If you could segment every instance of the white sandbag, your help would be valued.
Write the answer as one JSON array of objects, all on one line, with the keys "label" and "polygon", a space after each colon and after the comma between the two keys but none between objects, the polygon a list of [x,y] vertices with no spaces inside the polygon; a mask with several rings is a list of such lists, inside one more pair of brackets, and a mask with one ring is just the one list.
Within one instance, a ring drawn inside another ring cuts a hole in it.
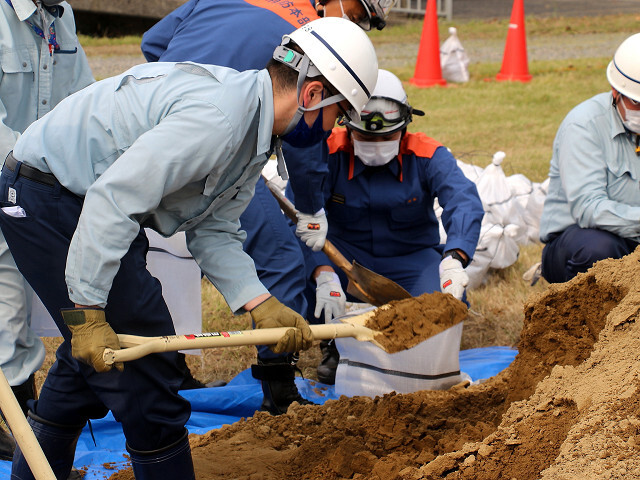
[{"label": "white sandbag", "polygon": [[498,224],[483,223],[479,239],[473,260],[465,269],[469,277],[468,290],[477,288],[485,283],[487,274],[490,268],[498,269],[507,267],[516,262],[519,252],[519,247],[514,237],[514,228],[510,226],[504,227]]},{"label": "white sandbag", "polygon": [[476,183],[480,197],[482,201],[485,212],[483,223],[496,224],[504,226],[511,224],[516,226],[517,230],[513,232],[515,235],[515,239],[518,244],[527,244],[528,242],[526,223],[523,217],[523,212],[524,208],[515,199],[506,176],[501,166],[502,162],[506,156],[504,152],[499,151],[494,154],[491,164],[487,166],[479,177]]},{"label": "white sandbag", "polygon": [[463,83],[469,81],[469,73],[468,71],[469,59],[457,35],[457,29],[450,26],[449,31],[450,36],[443,43],[440,49],[440,58],[442,74],[443,78],[450,82]]},{"label": "white sandbag", "polygon": [[[376,397],[395,391],[399,393],[410,393],[421,390],[433,390],[446,389],[460,382],[462,378],[459,369],[459,354],[463,323],[461,322],[407,350],[390,354],[369,342],[364,342],[349,338],[336,339],[336,345],[340,355],[340,361],[336,372],[335,391],[338,395]],[[350,312],[350,315],[361,314],[373,308]]]},{"label": "white sandbag", "polygon": [[527,225],[527,234],[531,242],[537,243],[540,242],[540,221],[544,204],[547,194],[549,182],[549,177],[543,183],[532,183],[532,191],[528,198],[523,217]]},{"label": "white sandbag", "polygon": [[[149,241],[150,248],[147,257],[147,270],[161,282],[163,294],[173,320],[176,334],[197,334],[202,332],[201,271],[186,246],[186,237],[184,232],[179,232],[168,238],[163,237],[151,229],[144,229]],[[200,349],[184,351],[184,353],[195,354],[200,354]]]}]

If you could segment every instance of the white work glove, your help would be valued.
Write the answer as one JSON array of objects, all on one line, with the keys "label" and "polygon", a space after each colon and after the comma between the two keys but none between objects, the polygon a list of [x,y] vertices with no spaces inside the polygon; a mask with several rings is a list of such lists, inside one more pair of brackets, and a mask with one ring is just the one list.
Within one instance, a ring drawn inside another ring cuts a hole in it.
[{"label": "white work glove", "polygon": [[459,300],[461,300],[464,293],[465,289],[469,282],[469,278],[460,261],[450,256],[446,256],[441,262],[439,266],[439,270],[441,291],[444,293],[449,293]]},{"label": "white work glove", "polygon": [[328,224],[324,209],[320,209],[316,214],[306,214],[298,211],[296,215],[297,216],[296,235],[310,248],[315,252],[320,251],[323,247],[325,242],[328,229]]},{"label": "white work glove", "polygon": [[337,317],[345,314],[346,300],[345,295],[340,283],[339,276],[335,273],[326,271],[319,274],[316,280],[316,305],[314,315],[316,318],[320,318],[320,314],[324,309],[324,322],[328,324],[332,317]]}]

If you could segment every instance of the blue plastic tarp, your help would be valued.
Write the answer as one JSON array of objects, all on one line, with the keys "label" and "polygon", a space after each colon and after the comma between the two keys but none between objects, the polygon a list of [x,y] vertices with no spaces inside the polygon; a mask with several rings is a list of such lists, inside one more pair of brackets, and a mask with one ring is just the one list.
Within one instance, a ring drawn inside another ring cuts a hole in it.
[{"label": "blue plastic tarp", "polygon": [[[262,395],[260,383],[251,377],[251,373],[249,369],[238,374],[227,386],[184,391],[180,392],[192,405],[192,414],[186,426],[190,433],[203,434],[209,431],[251,416],[261,407]],[[120,424],[116,422],[112,415],[108,414],[105,418],[92,421],[93,439],[88,425],[83,431],[78,442],[74,464],[76,468],[86,470],[85,480],[104,480],[127,465],[125,441]],[[517,351],[508,347],[488,347],[460,351],[460,369],[471,377],[474,381],[494,376],[508,366],[514,359]],[[333,387],[297,377],[296,382],[302,396],[318,404],[322,404],[328,400],[338,398]],[[0,478],[9,478],[11,467],[10,462],[0,460]]]}]

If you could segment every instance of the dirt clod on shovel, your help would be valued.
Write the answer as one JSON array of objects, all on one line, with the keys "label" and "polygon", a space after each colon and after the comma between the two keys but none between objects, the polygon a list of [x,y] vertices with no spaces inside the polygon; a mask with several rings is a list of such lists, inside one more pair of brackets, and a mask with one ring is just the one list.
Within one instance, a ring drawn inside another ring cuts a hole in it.
[{"label": "dirt clod on shovel", "polygon": [[450,295],[437,292],[424,294],[418,297],[390,302],[387,306],[377,309],[374,315],[366,321],[365,326],[380,333],[375,336],[375,340],[382,345],[387,353],[394,353],[414,347],[425,340],[447,329],[464,320],[467,315],[467,305]]}]

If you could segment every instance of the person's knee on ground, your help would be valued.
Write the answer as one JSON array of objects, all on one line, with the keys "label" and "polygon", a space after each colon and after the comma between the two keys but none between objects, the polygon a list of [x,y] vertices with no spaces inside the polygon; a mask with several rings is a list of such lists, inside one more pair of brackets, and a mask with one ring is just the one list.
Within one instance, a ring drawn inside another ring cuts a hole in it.
[{"label": "person's knee on ground", "polygon": [[550,283],[559,283],[569,281],[579,273],[584,273],[598,261],[610,258],[619,259],[632,252],[637,245],[610,232],[597,229],[582,229],[576,226],[568,229],[545,246],[542,253],[542,276]]},{"label": "person's knee on ground", "polygon": [[263,401],[261,407],[261,411],[267,411],[274,415],[285,414],[292,402],[297,402],[302,405],[314,404],[301,396],[295,383],[295,375],[297,358],[291,354],[284,357],[274,357],[270,358],[258,356],[257,364],[251,366],[253,377],[261,381],[263,393]]}]

